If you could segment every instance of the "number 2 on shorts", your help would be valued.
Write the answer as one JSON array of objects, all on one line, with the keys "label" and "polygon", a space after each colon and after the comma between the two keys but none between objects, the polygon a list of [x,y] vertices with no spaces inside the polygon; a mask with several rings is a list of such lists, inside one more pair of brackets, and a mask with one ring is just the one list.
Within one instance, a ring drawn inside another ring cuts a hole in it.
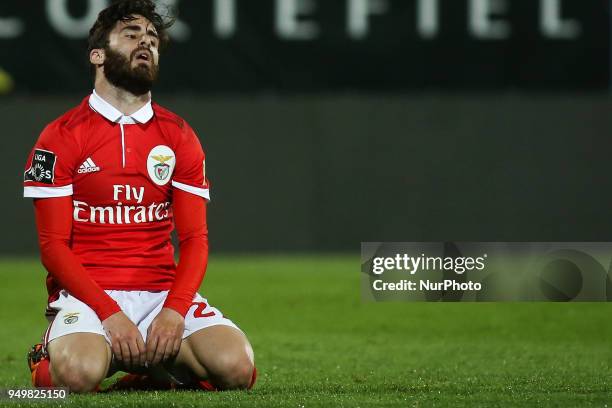
[{"label": "number 2 on shorts", "polygon": [[206,317],[211,317],[215,315],[215,312],[213,311],[207,313],[203,313],[207,306],[208,305],[204,302],[194,302],[193,305],[197,305],[197,308],[195,309],[193,314],[195,318]]}]

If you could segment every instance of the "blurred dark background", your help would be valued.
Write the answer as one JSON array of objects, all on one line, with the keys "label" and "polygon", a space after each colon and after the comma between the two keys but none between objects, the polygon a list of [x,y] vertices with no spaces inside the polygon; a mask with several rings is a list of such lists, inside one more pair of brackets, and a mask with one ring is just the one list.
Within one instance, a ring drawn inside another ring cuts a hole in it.
[{"label": "blurred dark background", "polygon": [[[213,184],[209,218],[212,251],[356,251],[361,241],[471,240],[476,241],[611,241],[608,214],[612,195],[609,175],[612,127],[610,89],[610,15],[607,1],[547,0],[184,0],[163,2],[179,9],[179,19],[172,32],[173,44],[162,57],[160,82],[153,99],[186,118],[198,133],[207,152],[207,173]],[[35,2],[0,2],[0,114],[3,156],[1,178],[7,189],[2,210],[7,216],[0,248],[5,254],[33,253],[37,250],[31,203],[22,198],[22,175],[28,153],[44,126],[92,92],[86,56],[86,34],[106,0],[48,0]]]}]

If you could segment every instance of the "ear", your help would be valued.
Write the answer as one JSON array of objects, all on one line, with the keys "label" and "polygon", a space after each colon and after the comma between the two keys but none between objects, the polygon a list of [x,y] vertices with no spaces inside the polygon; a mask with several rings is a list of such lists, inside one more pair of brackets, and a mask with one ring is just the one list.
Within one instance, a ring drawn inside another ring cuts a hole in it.
[{"label": "ear", "polygon": [[89,59],[91,64],[97,65],[101,65],[104,63],[105,59],[105,54],[104,49],[92,49],[89,55]]}]

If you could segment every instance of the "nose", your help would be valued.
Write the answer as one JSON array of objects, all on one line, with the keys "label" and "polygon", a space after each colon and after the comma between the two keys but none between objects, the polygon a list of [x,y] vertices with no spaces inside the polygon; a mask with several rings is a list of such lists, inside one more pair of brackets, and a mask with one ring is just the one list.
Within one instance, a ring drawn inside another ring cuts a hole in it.
[{"label": "nose", "polygon": [[146,35],[142,35],[140,40],[139,42],[139,46],[143,47],[150,48],[151,44],[151,40],[148,35],[144,34]]}]

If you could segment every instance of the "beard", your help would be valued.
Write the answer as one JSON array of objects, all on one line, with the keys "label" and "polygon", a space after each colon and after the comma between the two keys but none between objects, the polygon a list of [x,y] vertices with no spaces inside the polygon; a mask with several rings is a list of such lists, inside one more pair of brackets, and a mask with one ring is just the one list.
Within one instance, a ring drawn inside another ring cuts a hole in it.
[{"label": "beard", "polygon": [[137,48],[131,54],[129,59],[118,51],[114,51],[109,46],[105,46],[105,52],[104,73],[109,82],[116,87],[121,88],[135,95],[142,95],[149,92],[157,78],[159,69],[157,65],[151,59],[151,66],[140,62],[136,67],[132,67],[131,63],[137,52],[147,49],[143,48]]}]

